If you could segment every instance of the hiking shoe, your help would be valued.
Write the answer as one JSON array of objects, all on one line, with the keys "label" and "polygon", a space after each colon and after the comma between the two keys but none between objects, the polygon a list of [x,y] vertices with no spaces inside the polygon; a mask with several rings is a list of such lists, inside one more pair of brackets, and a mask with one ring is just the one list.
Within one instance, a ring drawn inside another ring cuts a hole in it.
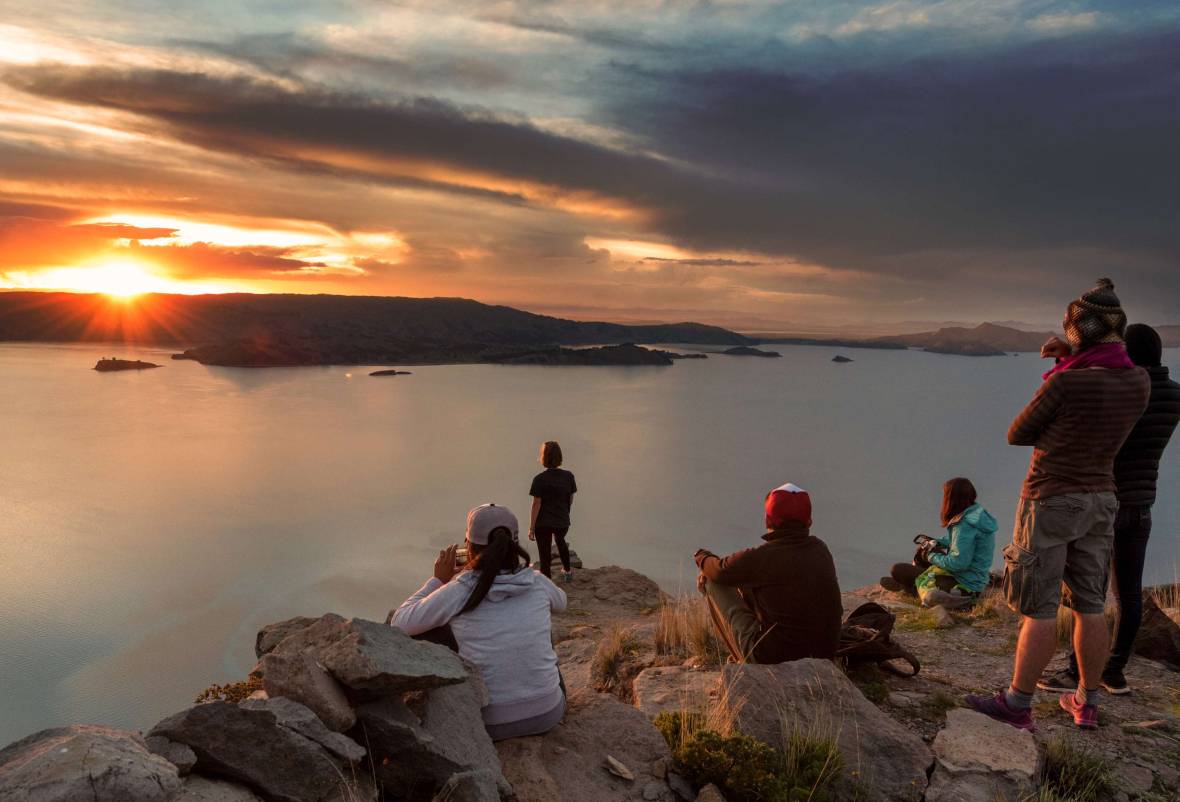
[{"label": "hiking shoe", "polygon": [[572,583],[573,575],[572,571],[562,571],[562,579],[564,583]]},{"label": "hiking shoe", "polygon": [[1017,710],[1010,708],[1006,701],[1003,692],[992,697],[970,694],[965,697],[965,702],[969,707],[990,717],[1019,729],[1030,731],[1035,731],[1031,709]]},{"label": "hiking shoe", "polygon": [[1037,688],[1048,691],[1069,692],[1076,690],[1080,680],[1079,675],[1067,669],[1063,669],[1048,676],[1043,676],[1036,684]]},{"label": "hiking shoe", "polygon": [[880,579],[879,583],[885,590],[893,592],[902,592],[903,588],[902,584],[890,576],[885,576]]},{"label": "hiking shoe", "polygon": [[1088,704],[1084,705],[1078,703],[1074,691],[1060,695],[1059,704],[1061,708],[1072,715],[1075,723],[1080,729],[1096,729],[1098,725],[1098,710],[1097,705]]},{"label": "hiking shoe", "polygon": [[937,606],[941,606],[949,610],[955,610],[970,606],[974,601],[974,597],[967,595],[963,595],[945,591],[937,588],[928,591],[923,600],[923,606],[927,608]]},{"label": "hiking shoe", "polygon": [[1131,690],[1125,678],[1124,674],[1121,670],[1108,668],[1102,673],[1100,684],[1107,692],[1116,695],[1130,694]]}]

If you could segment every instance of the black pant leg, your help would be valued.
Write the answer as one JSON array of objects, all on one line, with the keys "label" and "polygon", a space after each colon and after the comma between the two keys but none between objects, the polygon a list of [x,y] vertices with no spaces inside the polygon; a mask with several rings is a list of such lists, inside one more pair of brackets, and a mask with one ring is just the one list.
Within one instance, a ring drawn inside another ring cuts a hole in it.
[{"label": "black pant leg", "polygon": [[551,577],[552,540],[553,534],[553,530],[545,527],[538,527],[535,531],[535,536],[537,545],[541,572],[547,577]]},{"label": "black pant leg", "polygon": [[1120,510],[1116,525],[1112,562],[1115,582],[1115,594],[1119,603],[1119,614],[1115,639],[1107,666],[1121,671],[1129,660],[1142,618],[1142,577],[1151,526],[1151,507],[1127,507]]},{"label": "black pant leg", "polygon": [[568,532],[568,527],[554,531],[554,535],[560,560],[564,571],[568,573],[571,569],[571,562],[569,548],[566,541],[566,535]]},{"label": "black pant leg", "polygon": [[911,595],[917,595],[915,583],[916,579],[925,569],[910,563],[899,563],[892,566],[890,570],[890,574],[892,578],[902,585],[904,590]]}]

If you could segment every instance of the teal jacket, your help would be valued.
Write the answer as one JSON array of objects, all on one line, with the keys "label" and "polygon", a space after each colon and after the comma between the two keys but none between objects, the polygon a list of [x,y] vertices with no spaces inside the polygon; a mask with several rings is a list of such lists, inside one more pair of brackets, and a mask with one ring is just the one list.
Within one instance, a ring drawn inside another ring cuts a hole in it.
[{"label": "teal jacket", "polygon": [[989,573],[992,564],[997,521],[977,502],[947,523],[947,535],[936,539],[949,550],[947,554],[934,554],[930,556],[930,563],[952,574],[960,585],[974,592],[981,592],[989,584]]}]

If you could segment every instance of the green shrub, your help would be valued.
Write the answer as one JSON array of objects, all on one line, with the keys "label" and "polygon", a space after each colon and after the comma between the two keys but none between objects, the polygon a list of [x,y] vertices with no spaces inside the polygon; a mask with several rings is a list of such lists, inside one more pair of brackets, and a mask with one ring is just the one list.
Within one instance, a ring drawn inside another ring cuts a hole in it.
[{"label": "green shrub", "polygon": [[703,713],[692,711],[664,711],[657,715],[653,723],[664,738],[672,752],[676,753],[683,741],[687,740],[691,735],[705,727],[705,717]]},{"label": "green shrub", "polygon": [[693,784],[698,787],[711,783],[717,785],[730,802],[835,802],[829,787],[840,771],[842,764],[839,752],[833,742],[795,734],[787,739],[785,753],[747,735],[722,735],[714,730],[700,729],[693,731],[698,714],[660,713],[655,722],[672,749],[676,761]]}]

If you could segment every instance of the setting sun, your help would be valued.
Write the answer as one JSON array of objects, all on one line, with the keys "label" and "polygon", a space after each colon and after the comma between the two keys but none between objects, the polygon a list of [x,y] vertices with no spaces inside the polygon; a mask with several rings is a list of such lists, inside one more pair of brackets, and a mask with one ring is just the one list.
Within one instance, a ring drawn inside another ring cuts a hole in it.
[{"label": "setting sun", "polygon": [[54,268],[41,271],[36,275],[36,283],[38,287],[71,291],[101,293],[118,299],[130,299],[146,293],[166,293],[189,294],[216,293],[230,291],[231,287],[207,282],[180,281],[159,273],[142,264],[130,259],[114,259],[85,266]]}]

